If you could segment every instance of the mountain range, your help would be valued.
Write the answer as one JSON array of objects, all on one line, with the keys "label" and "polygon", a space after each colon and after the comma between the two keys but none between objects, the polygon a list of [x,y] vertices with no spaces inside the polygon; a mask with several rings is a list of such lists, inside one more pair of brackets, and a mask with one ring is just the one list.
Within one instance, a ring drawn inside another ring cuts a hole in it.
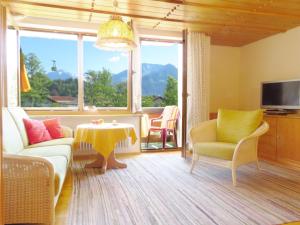
[{"label": "mountain range", "polygon": [[[167,81],[168,76],[171,76],[178,80],[178,70],[174,65],[170,64],[163,65],[159,64],[155,64],[143,63],[141,68],[142,72],[142,92],[143,96],[148,96],[152,95],[157,96],[163,96]],[[60,79],[65,80],[73,78],[72,74],[68,72],[62,70],[53,71],[48,73],[48,77],[52,80]],[[112,79],[112,83],[115,84],[123,82],[127,80],[127,69],[116,74],[113,74]]]},{"label": "mountain range", "polygon": [[[153,64],[143,63],[141,68],[142,72],[142,95],[144,96],[148,96],[152,95],[157,96],[163,96],[167,81],[168,76],[174,77],[177,81],[178,77],[178,71],[176,67],[174,65],[170,64],[163,65],[159,64]],[[127,80],[127,70],[125,70],[117,74],[114,74],[112,77],[113,84],[123,82]]]}]

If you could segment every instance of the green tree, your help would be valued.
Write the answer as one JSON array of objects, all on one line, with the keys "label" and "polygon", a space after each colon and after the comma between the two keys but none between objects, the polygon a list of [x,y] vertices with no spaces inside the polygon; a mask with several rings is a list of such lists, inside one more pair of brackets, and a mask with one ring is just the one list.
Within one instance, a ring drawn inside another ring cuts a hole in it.
[{"label": "green tree", "polygon": [[164,92],[164,105],[177,105],[178,103],[178,82],[174,77],[170,76],[168,76],[166,88]]},{"label": "green tree", "polygon": [[50,102],[48,99],[49,93],[49,88],[52,82],[45,74],[39,72],[34,74],[29,78],[31,86],[31,91],[26,93],[22,93],[21,98],[21,100],[22,106],[29,107],[34,107],[49,106]]},{"label": "green tree", "polygon": [[154,105],[154,97],[152,96],[142,96],[142,107],[153,107]]},{"label": "green tree", "polygon": [[92,105],[104,107],[113,107],[113,97],[116,95],[114,87],[112,84],[112,77],[111,73],[107,70],[103,68],[102,71],[88,71],[85,75],[85,103],[89,105]]},{"label": "green tree", "polygon": [[45,74],[45,72],[38,57],[33,53],[28,53],[30,54],[24,55],[24,59],[27,72],[29,77],[30,77],[38,73]]},{"label": "green tree", "polygon": [[51,86],[52,82],[48,77],[45,72],[42,66],[40,61],[36,55],[32,53],[29,54],[24,56],[25,60],[25,64],[29,78],[29,81],[31,85],[31,91],[26,93],[22,93],[21,96],[21,102],[22,106],[29,107],[45,106],[49,106],[50,102],[48,99],[49,93],[49,87]]},{"label": "green tree", "polygon": [[53,96],[68,96],[77,97],[78,95],[78,79],[68,78],[70,79],[64,80],[58,79],[53,81],[50,87],[50,94]]},{"label": "green tree", "polygon": [[119,83],[114,86],[115,90],[115,95],[113,97],[113,105],[116,107],[122,107],[127,106],[127,82],[122,82],[120,83]]}]

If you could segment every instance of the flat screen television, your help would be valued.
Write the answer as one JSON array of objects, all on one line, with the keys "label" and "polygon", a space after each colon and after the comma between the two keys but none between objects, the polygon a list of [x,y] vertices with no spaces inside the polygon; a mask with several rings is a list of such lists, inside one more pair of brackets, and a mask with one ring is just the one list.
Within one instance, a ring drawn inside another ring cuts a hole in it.
[{"label": "flat screen television", "polygon": [[262,82],[261,97],[261,104],[262,108],[279,109],[300,109],[300,80],[291,80],[289,81],[266,82]]}]

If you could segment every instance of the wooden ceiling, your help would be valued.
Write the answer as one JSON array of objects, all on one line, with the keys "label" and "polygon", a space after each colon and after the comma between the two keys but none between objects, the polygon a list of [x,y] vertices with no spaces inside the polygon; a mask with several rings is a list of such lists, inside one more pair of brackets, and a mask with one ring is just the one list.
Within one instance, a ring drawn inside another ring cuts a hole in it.
[{"label": "wooden ceiling", "polygon": [[[232,46],[241,46],[258,40],[290,29],[300,25],[300,0],[118,0],[117,14],[133,19],[136,25],[141,28],[161,30],[179,31],[186,29],[204,32],[212,37],[212,44]],[[3,4],[8,6],[13,13],[18,13],[23,14],[27,17],[39,19],[45,18],[60,21],[66,21],[83,22],[97,24],[107,21],[110,15],[114,13],[113,0],[9,0],[0,0]]]}]

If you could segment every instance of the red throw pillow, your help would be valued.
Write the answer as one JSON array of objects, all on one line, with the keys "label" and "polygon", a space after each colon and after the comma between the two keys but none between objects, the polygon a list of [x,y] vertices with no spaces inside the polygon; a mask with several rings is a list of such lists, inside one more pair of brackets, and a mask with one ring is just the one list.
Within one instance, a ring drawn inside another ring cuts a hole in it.
[{"label": "red throw pillow", "polygon": [[26,130],[29,141],[29,144],[34,144],[42,142],[51,140],[52,139],[47,129],[42,121],[30,119],[26,119],[24,118],[23,120]]},{"label": "red throw pillow", "polygon": [[58,119],[56,118],[52,119],[48,119],[43,121],[45,126],[46,126],[47,129],[52,138],[52,139],[56,139],[63,138],[64,136],[62,130],[62,128]]}]

